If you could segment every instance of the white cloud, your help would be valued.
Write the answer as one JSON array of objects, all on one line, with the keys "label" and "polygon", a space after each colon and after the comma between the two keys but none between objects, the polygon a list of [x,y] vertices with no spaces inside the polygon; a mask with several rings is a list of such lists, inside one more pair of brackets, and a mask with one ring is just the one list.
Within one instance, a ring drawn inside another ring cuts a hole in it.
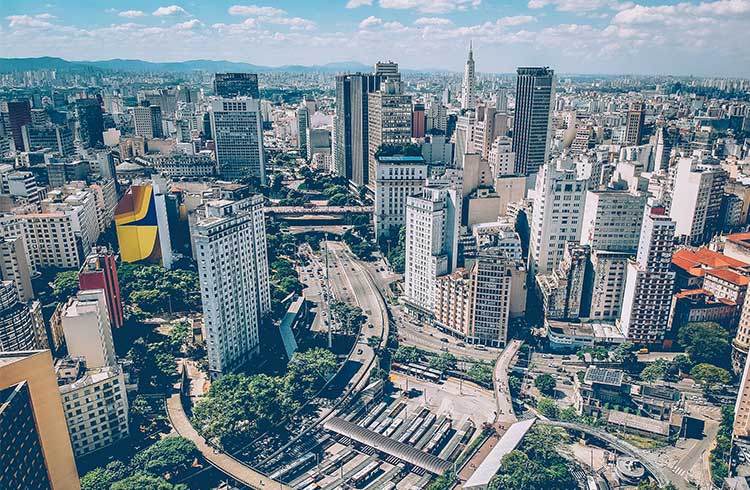
[{"label": "white cloud", "polygon": [[40,19],[52,19],[56,18],[56,16],[49,13],[43,13],[35,15],[35,18]]},{"label": "white cloud", "polygon": [[53,25],[50,23],[45,21],[40,18],[36,18],[28,15],[13,15],[5,17],[9,22],[9,27],[13,28],[20,27],[24,27],[41,28],[50,27]]},{"label": "white cloud", "polygon": [[369,16],[363,20],[359,23],[359,28],[362,29],[367,29],[375,26],[383,24],[383,20],[377,17],[373,16]]},{"label": "white cloud", "polygon": [[423,26],[430,25],[449,25],[453,22],[449,19],[437,17],[422,17],[415,20],[413,24]]},{"label": "white cloud", "polygon": [[192,29],[201,25],[201,22],[197,19],[192,19],[190,20],[176,24],[174,27],[181,30],[187,30]]},{"label": "white cloud", "polygon": [[458,10],[462,11],[472,7],[476,8],[481,4],[481,0],[379,0],[380,7],[388,9],[414,9],[420,12],[436,14],[442,14]]},{"label": "white cloud", "polygon": [[289,26],[293,30],[313,30],[317,28],[316,23],[310,20],[298,17],[272,17],[270,18],[260,18],[266,22],[272,24]]},{"label": "white cloud", "polygon": [[168,6],[158,7],[151,15],[158,16],[184,15],[190,15],[185,9],[180,6],[176,5],[172,5]]},{"label": "white cloud", "polygon": [[228,10],[229,15],[242,16],[256,16],[277,17],[286,15],[286,11],[274,7],[251,5],[233,5]]},{"label": "white cloud", "polygon": [[373,0],[349,0],[346,5],[347,10],[348,9],[352,9],[357,8],[363,6],[371,6],[373,2]]},{"label": "white cloud", "polygon": [[126,18],[133,18],[142,17],[146,15],[144,11],[138,10],[129,10],[125,11],[118,12],[118,16]]},{"label": "white cloud", "polygon": [[529,9],[540,9],[550,5],[554,5],[557,11],[581,14],[585,14],[598,11],[604,9],[610,9],[619,10],[625,7],[631,6],[632,2],[621,3],[617,0],[529,0],[527,5]]},{"label": "white cloud", "polygon": [[535,17],[528,15],[520,15],[518,16],[507,16],[499,19],[494,23],[499,27],[508,27],[517,26],[536,21]]}]

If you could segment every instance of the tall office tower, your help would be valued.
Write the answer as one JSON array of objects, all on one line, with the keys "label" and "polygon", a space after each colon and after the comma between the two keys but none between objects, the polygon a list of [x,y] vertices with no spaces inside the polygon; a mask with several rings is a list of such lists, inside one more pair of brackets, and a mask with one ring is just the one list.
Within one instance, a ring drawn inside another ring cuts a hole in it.
[{"label": "tall office tower", "polygon": [[419,156],[413,156],[393,155],[395,156],[377,156],[377,169],[375,175],[374,190],[375,194],[373,218],[376,240],[381,240],[385,238],[397,238],[399,228],[405,224],[407,198],[419,192],[424,185],[428,174],[428,166],[423,157]]},{"label": "tall office tower", "polygon": [[51,490],[80,490],[78,475],[59,392],[51,355],[48,350],[0,353],[0,440],[3,444],[0,454],[0,488],[7,489]]},{"label": "tall office tower", "polygon": [[412,138],[425,138],[425,127],[426,121],[425,112],[425,108],[424,104],[414,104],[413,108],[412,119]]},{"label": "tall office tower", "polygon": [[26,151],[22,135],[22,127],[31,123],[31,106],[27,99],[22,101],[9,101],[4,104],[7,115],[7,129],[11,136],[17,152]]},{"label": "tall office tower", "polygon": [[346,178],[359,187],[366,185],[368,181],[368,94],[380,88],[381,77],[368,74],[349,74],[336,76],[336,111],[334,119],[333,156],[334,166],[336,174]]},{"label": "tall office tower", "polygon": [[140,105],[133,108],[135,134],[150,139],[164,137],[162,122],[162,114],[161,107],[157,105]]},{"label": "tall office tower", "polygon": [[310,115],[308,109],[305,105],[301,105],[296,111],[297,128],[298,132],[297,140],[299,152],[302,157],[306,159],[308,145],[307,136],[308,130],[310,127]]},{"label": "tall office tower", "polygon": [[505,113],[508,111],[507,90],[506,88],[500,88],[497,92],[495,102],[495,108],[497,112],[501,113]]},{"label": "tall office tower", "polygon": [[259,99],[258,75],[251,73],[216,73],[214,81],[214,94],[222,98],[249,97],[255,99]]},{"label": "tall office tower", "polygon": [[106,297],[104,290],[91,290],[87,291],[79,291],[75,297],[69,298],[62,313],[62,324],[69,355],[73,357],[85,357],[87,367],[94,368],[116,365],[116,360],[111,325],[107,311]]},{"label": "tall office tower", "polygon": [[428,316],[433,314],[436,302],[436,281],[438,276],[450,273],[455,269],[458,256],[458,240],[461,212],[461,192],[458,186],[431,183],[423,188],[421,195],[407,197],[406,212],[405,295],[406,302],[419,314]]},{"label": "tall office tower", "polygon": [[445,134],[447,130],[447,109],[439,100],[433,99],[428,102],[425,116],[426,120],[425,125],[425,133],[431,133],[435,130],[439,131]]},{"label": "tall office tower", "polygon": [[54,124],[41,125],[29,124],[22,126],[21,130],[25,151],[34,151],[44,149],[51,149],[63,157],[75,155],[74,134],[67,125],[52,125]]},{"label": "tall office tower", "polygon": [[602,190],[590,190],[586,192],[580,243],[585,245],[589,245],[595,250],[603,250],[625,252],[634,252],[638,247],[643,216],[643,212],[646,206],[647,196],[643,193],[624,190],[604,189]]},{"label": "tall office tower", "polygon": [[498,136],[493,142],[488,157],[488,161],[494,177],[513,175],[515,174],[515,155],[512,150],[512,139],[505,136]]},{"label": "tall office tower", "polygon": [[679,143],[679,132],[678,128],[672,126],[668,127],[662,127],[657,127],[654,137],[654,143],[655,147],[654,152],[655,169],[665,171],[669,169],[670,158],[672,149]]},{"label": "tall office tower", "polygon": [[640,145],[645,117],[645,103],[638,101],[640,102],[632,102],[629,107],[627,118],[624,143],[628,146],[636,146]]},{"label": "tall office tower", "polygon": [[470,48],[464,71],[461,89],[461,109],[472,109],[476,107],[476,85],[475,64],[473,56],[473,48],[470,42]]},{"label": "tall office tower", "polygon": [[115,328],[120,328],[123,323],[123,310],[119,282],[117,272],[116,255],[105,247],[95,247],[86,258],[79,272],[79,290],[83,291],[96,290],[103,290],[105,294],[108,314],[111,325]]},{"label": "tall office tower", "polygon": [[650,344],[662,341],[669,326],[669,320],[675,276],[675,272],[670,268],[674,246],[675,224],[669,217],[661,204],[649,203],[645,209],[641,234],[636,259],[628,263],[625,288],[619,322],[619,327],[626,338],[637,343]]},{"label": "tall office tower", "polygon": [[17,293],[12,282],[3,280],[0,284],[0,351],[6,352],[11,351],[24,351],[48,348],[47,336],[43,324],[39,325],[33,317],[27,304],[19,302]]},{"label": "tall office tower", "polygon": [[401,76],[399,70],[398,64],[392,61],[384,62],[379,61],[375,63],[374,70],[374,75],[381,78],[381,80],[385,79],[389,79],[397,81],[401,81]]},{"label": "tall office tower", "polygon": [[198,220],[193,233],[197,252],[204,320],[207,343],[210,377],[215,379],[245,365],[259,349],[259,330],[263,319],[270,309],[269,272],[262,196],[255,196],[239,201],[221,200],[205,203],[205,217]]},{"label": "tall office tower", "polygon": [[98,99],[94,98],[77,99],[75,104],[76,110],[76,114],[78,121],[80,138],[84,145],[90,147],[95,147],[103,144],[103,120],[101,107]]},{"label": "tall office tower", "polygon": [[528,175],[535,173],[547,162],[551,135],[550,124],[551,114],[553,106],[551,102],[554,97],[554,71],[548,68],[519,67],[517,71],[517,80],[515,110],[513,134],[513,150],[516,155],[516,173]]},{"label": "tall office tower", "polygon": [[71,219],[73,215],[62,212],[53,213],[41,213],[27,214],[18,216],[23,224],[23,231],[26,242],[31,245],[28,247],[30,261],[36,269],[48,267],[67,268],[79,268],[81,257],[78,249],[79,245],[74,232],[74,224]]},{"label": "tall office tower", "polygon": [[262,126],[259,100],[245,97],[232,99],[220,99],[212,101],[210,115],[211,129],[215,144],[216,160],[219,173],[222,178],[234,180],[250,177],[257,177],[263,185],[266,181]]},{"label": "tall office tower", "polygon": [[578,178],[574,161],[567,159],[558,159],[541,167],[539,174],[536,180],[529,247],[529,273],[533,276],[539,273],[548,273],[555,269],[563,257],[566,242],[580,242],[587,180]]},{"label": "tall office tower", "polygon": [[721,230],[721,205],[724,194],[724,186],[728,179],[728,173],[719,165],[703,164],[690,158],[680,158],[674,167],[674,178],[672,186],[672,194],[674,202],[669,211],[670,216],[676,223],[676,235],[680,240],[692,245],[699,245],[707,242]]},{"label": "tall office tower", "polygon": [[381,82],[379,90],[368,94],[368,167],[366,184],[374,189],[374,177],[376,173],[377,163],[376,154],[381,146],[400,145],[408,144],[411,140],[412,107],[411,96],[403,94],[403,87],[402,82],[389,78]]},{"label": "tall office tower", "polygon": [[67,425],[75,456],[79,458],[109,446],[128,437],[128,409],[125,380],[121,368],[117,366],[106,366],[92,369],[88,369],[84,358],[67,357],[58,361],[54,367],[64,408]]}]

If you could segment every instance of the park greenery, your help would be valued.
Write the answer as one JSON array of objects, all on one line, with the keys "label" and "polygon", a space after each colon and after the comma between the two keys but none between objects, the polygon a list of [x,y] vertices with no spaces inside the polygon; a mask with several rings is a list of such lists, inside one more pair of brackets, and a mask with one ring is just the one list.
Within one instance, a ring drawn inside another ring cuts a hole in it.
[{"label": "park greenery", "polygon": [[193,423],[197,430],[212,444],[231,450],[245,446],[251,440],[284,422],[318,391],[322,388],[334,373],[338,365],[336,356],[326,349],[316,348],[303,352],[295,353],[284,376],[228,374],[212,384],[208,393],[195,407],[193,413]]},{"label": "park greenery", "polygon": [[393,270],[398,273],[403,274],[405,270],[405,246],[406,230],[405,226],[402,226],[398,229],[397,240],[392,240],[390,237],[381,239],[379,244],[381,252],[383,252]]},{"label": "park greenery", "polygon": [[175,312],[192,312],[199,311],[201,307],[199,280],[197,271],[193,269],[179,268],[168,270],[158,264],[120,263],[118,267],[118,276],[123,302],[129,306],[129,312],[137,318],[142,318],[150,315],[169,314]]},{"label": "park greenery", "polygon": [[116,460],[109,463],[103,467],[98,467],[86,473],[81,479],[81,490],[108,490],[112,489],[131,490],[147,488],[161,490],[182,490],[188,487],[184,485],[173,485],[170,481],[187,473],[198,456],[198,450],[193,442],[185,438],[177,436],[170,436],[162,439],[142,451],[135,454],[127,463]]},{"label": "park greenery", "polygon": [[534,385],[542,394],[552,396],[555,394],[555,389],[557,384],[555,379],[551,374],[543,373],[536,377],[534,381]]},{"label": "park greenery", "polygon": [[480,360],[472,365],[466,374],[471,380],[480,385],[491,389],[493,385],[493,366],[486,361]]},{"label": "park greenery", "polygon": [[498,474],[491,480],[489,488],[493,490],[536,490],[544,488],[553,488],[559,490],[570,490],[578,488],[576,480],[569,468],[569,464],[557,451],[559,447],[567,441],[568,435],[564,430],[555,427],[537,424],[531,428],[525,437],[520,449],[512,451],[503,457]]},{"label": "park greenery", "polygon": [[157,391],[162,391],[175,382],[177,372],[175,354],[179,352],[179,347],[175,347],[170,339],[162,341],[148,343],[145,338],[141,337],[134,341],[126,356],[133,364],[134,368],[138,375],[139,383],[142,391],[151,387]]},{"label": "park greenery", "polygon": [[55,275],[52,284],[52,294],[55,300],[59,302],[66,302],[68,298],[76,294],[79,288],[79,282],[78,271],[74,270],[60,271]]},{"label": "park greenery", "polygon": [[343,234],[342,239],[349,247],[354,254],[361,260],[370,261],[374,259],[372,255],[376,248],[374,244],[373,245],[374,240],[371,228],[365,224],[359,224],[351,227]]},{"label": "park greenery", "polygon": [[341,301],[336,301],[330,305],[330,309],[333,316],[339,323],[340,327],[344,333],[352,335],[357,333],[366,320],[366,318],[361,309],[357,306]]},{"label": "park greenery", "polygon": [[393,356],[393,361],[400,363],[418,363],[421,358],[421,353],[416,347],[412,346],[399,345]]},{"label": "park greenery", "polygon": [[677,378],[682,373],[688,374],[693,364],[687,355],[683,354],[678,354],[673,360],[669,361],[663,358],[659,358],[649,364],[641,371],[640,376],[641,380],[651,383],[664,379],[673,380]]},{"label": "park greenery", "polygon": [[721,418],[715,446],[710,453],[709,458],[712,481],[720,488],[723,484],[724,480],[729,474],[729,460],[731,455],[732,439],[732,433],[734,417],[734,407],[730,405],[726,405],[721,408]]},{"label": "park greenery", "polygon": [[691,362],[696,365],[706,363],[726,369],[730,366],[731,352],[730,340],[731,336],[728,331],[718,324],[713,322],[692,322],[684,325],[678,329],[678,341],[684,348]]}]

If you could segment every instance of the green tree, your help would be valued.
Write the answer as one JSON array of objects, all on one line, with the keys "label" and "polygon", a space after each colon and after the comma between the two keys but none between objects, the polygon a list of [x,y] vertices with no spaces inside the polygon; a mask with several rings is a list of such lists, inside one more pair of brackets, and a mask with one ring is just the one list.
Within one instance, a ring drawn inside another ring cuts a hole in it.
[{"label": "green tree", "polygon": [[546,373],[538,375],[534,381],[535,387],[542,393],[546,395],[554,395],[556,386],[556,381],[554,377],[549,374]]},{"label": "green tree", "polygon": [[474,362],[469,370],[467,374],[470,379],[476,383],[487,387],[491,387],[493,382],[493,367],[485,361]]},{"label": "green tree", "polygon": [[82,490],[109,490],[113,482],[111,474],[106,469],[101,467],[97,467],[85,474],[80,481]]},{"label": "green tree", "polygon": [[551,398],[545,397],[541,397],[537,404],[537,409],[541,415],[551,419],[556,419],[559,415],[559,409],[555,402]]},{"label": "green tree", "polygon": [[194,443],[188,439],[178,436],[171,436],[162,439],[149,447],[145,450],[135,454],[131,461],[131,466],[150,474],[158,476],[162,476],[168,473],[178,473],[187,469],[197,457],[199,453]]},{"label": "green tree", "polygon": [[672,365],[676,368],[678,372],[677,374],[682,373],[688,373],[692,367],[693,363],[687,355],[683,354],[677,354],[672,361]]},{"label": "green tree", "polygon": [[310,398],[320,389],[335,372],[338,366],[337,358],[331,351],[321,348],[315,348],[302,352],[298,352],[294,354],[288,365],[286,379],[290,396],[295,400],[302,401]]},{"label": "green tree", "polygon": [[730,363],[731,353],[730,336],[727,330],[716,323],[710,322],[694,322],[683,325],[678,332],[678,337],[679,343],[683,346],[691,361],[695,364],[709,363],[721,367],[728,367]]},{"label": "green tree", "polygon": [[626,365],[631,365],[637,362],[637,357],[634,352],[635,347],[633,343],[629,341],[626,341],[617,346],[612,352],[612,358],[617,362],[622,363]]},{"label": "green tree", "polygon": [[649,382],[653,382],[662,379],[666,375],[669,364],[664,358],[660,358],[652,362],[646,367],[641,371],[640,376],[643,381]]},{"label": "green tree", "polygon": [[727,384],[731,379],[731,375],[727,370],[711,364],[705,363],[701,363],[693,367],[690,372],[691,377],[706,389],[710,389],[719,384]]},{"label": "green tree", "polygon": [[143,418],[150,409],[150,406],[146,398],[139,394],[136,396],[129,409],[130,414],[138,418]]},{"label": "green tree", "polygon": [[455,369],[457,364],[457,360],[456,356],[450,353],[444,352],[439,355],[433,356],[429,359],[428,365],[430,368],[442,371],[451,370]]},{"label": "green tree", "polygon": [[382,341],[382,337],[378,336],[372,336],[368,337],[367,342],[368,346],[377,354],[380,347],[380,345]]},{"label": "green tree", "polygon": [[146,489],[151,490],[188,490],[188,486],[181,484],[173,485],[162,478],[140,472],[112,484],[111,490],[142,490]]},{"label": "green tree", "polygon": [[393,361],[400,363],[416,363],[420,361],[421,355],[416,347],[410,346],[406,346],[400,345],[397,349],[393,356]]},{"label": "green tree", "polygon": [[58,272],[55,276],[52,283],[52,293],[56,301],[61,302],[66,302],[68,298],[76,294],[79,288],[79,284],[78,271],[74,270],[66,271]]}]

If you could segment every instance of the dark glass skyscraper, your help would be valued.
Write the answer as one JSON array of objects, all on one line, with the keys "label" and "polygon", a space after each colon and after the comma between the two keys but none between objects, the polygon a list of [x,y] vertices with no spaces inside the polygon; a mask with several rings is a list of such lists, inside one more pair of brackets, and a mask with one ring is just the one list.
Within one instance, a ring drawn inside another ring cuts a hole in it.
[{"label": "dark glass skyscraper", "polygon": [[255,99],[259,99],[258,75],[251,73],[216,73],[214,81],[214,91],[216,95],[225,98],[230,98],[240,96],[251,97]]},{"label": "dark glass skyscraper", "polygon": [[552,104],[552,100],[554,93],[554,71],[546,67],[518,67],[517,72],[516,100],[513,132],[512,149],[515,154],[515,173],[527,175],[538,172],[539,168],[546,163],[550,140],[550,123]]},{"label": "dark glass skyscraper", "polygon": [[95,147],[103,144],[103,120],[101,106],[99,100],[95,98],[78,99],[75,104],[80,131],[80,137],[84,144],[89,147]]}]

